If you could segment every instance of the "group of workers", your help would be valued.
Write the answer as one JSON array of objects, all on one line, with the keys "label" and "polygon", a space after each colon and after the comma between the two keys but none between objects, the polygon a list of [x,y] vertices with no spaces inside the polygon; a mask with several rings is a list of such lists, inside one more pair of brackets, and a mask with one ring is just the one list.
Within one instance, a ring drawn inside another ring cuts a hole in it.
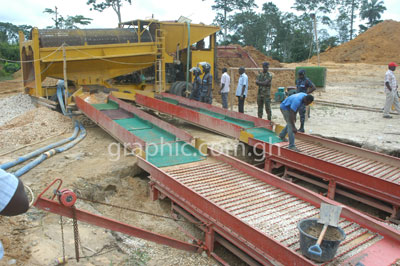
[{"label": "group of workers", "polygon": [[[286,141],[285,135],[289,135],[289,149],[298,151],[294,143],[294,134],[297,132],[304,132],[304,127],[306,112],[306,106],[313,102],[314,98],[311,94],[316,88],[312,81],[306,77],[304,68],[298,71],[298,78],[296,81],[296,93],[287,97],[281,104],[280,109],[287,124],[278,137]],[[267,119],[271,121],[272,119],[271,102],[271,87],[273,75],[269,71],[269,63],[267,62],[262,63],[263,69],[259,74],[256,80],[258,87],[257,100],[258,110],[258,117],[262,119],[264,111],[264,107],[267,114]],[[238,112],[244,113],[244,104],[248,91],[248,76],[246,75],[244,67],[240,67],[238,83],[236,90],[236,96],[238,99]],[[226,110],[229,106],[227,101],[228,97],[230,82],[230,78],[227,73],[227,69],[223,67],[222,71],[220,92],[222,100],[222,105]],[[297,112],[299,112],[300,118],[300,128],[297,130],[295,125]]]},{"label": "group of workers", "polygon": [[[287,97],[280,105],[280,109],[287,124],[279,136],[282,140],[286,140],[285,136],[288,135],[289,139],[289,148],[298,151],[294,143],[294,134],[297,132],[304,132],[304,127],[306,112],[306,106],[313,102],[314,98],[311,94],[316,89],[311,80],[306,77],[305,69],[298,70],[298,78],[296,81],[296,93]],[[204,73],[203,78],[200,77],[203,71],[198,67],[193,67],[190,71],[194,74],[194,79],[190,99],[199,101],[210,104],[212,103],[212,75],[210,74],[211,64],[204,62],[200,64]],[[262,63],[263,69],[259,74],[256,80],[258,87],[257,99],[258,109],[258,117],[263,118],[264,107],[267,114],[267,119],[272,121],[271,100],[271,86],[273,75],[269,71],[269,62]],[[238,112],[244,113],[244,105],[248,92],[248,77],[243,66],[238,69],[239,77],[235,95],[238,100]],[[228,96],[230,89],[230,77],[227,72],[227,68],[223,68],[221,77],[219,94],[221,95],[223,109],[228,109]],[[295,126],[297,111],[300,115],[300,128],[297,130]]]}]

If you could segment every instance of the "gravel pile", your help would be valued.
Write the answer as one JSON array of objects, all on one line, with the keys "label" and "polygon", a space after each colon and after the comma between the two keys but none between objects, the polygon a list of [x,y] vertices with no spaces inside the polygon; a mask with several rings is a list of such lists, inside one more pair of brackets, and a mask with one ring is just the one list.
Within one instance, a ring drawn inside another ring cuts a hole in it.
[{"label": "gravel pile", "polygon": [[56,134],[71,132],[73,131],[73,124],[71,119],[57,112],[50,110],[45,107],[39,107],[24,113],[2,125],[0,125],[0,150],[7,150],[42,140]]},{"label": "gravel pile", "polygon": [[19,94],[6,98],[0,99],[0,126],[1,126],[12,119],[26,112],[36,108],[34,104],[32,104],[30,96],[26,94]]}]

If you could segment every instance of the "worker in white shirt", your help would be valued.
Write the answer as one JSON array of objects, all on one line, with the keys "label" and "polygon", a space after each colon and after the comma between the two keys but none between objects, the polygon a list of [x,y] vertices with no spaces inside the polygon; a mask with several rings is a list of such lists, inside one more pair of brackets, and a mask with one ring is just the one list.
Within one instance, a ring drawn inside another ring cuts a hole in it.
[{"label": "worker in white shirt", "polygon": [[221,87],[220,92],[222,100],[222,105],[224,109],[228,109],[228,96],[230,89],[230,77],[227,72],[227,68],[223,68],[222,70],[221,83]]}]

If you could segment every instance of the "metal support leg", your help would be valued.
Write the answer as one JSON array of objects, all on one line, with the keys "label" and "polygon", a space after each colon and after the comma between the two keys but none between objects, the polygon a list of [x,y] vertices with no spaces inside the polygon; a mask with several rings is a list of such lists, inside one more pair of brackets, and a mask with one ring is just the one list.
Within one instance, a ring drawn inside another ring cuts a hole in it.
[{"label": "metal support leg", "polygon": [[266,156],[264,168],[265,171],[270,172],[272,171],[273,167],[273,163],[271,159],[269,159],[269,156]]},{"label": "metal support leg", "polygon": [[336,181],[332,179],[329,182],[328,188],[328,192],[327,196],[328,198],[333,200],[335,196],[336,190]]},{"label": "metal support leg", "polygon": [[155,186],[155,183],[151,181],[150,180],[149,184],[151,195],[150,195],[152,200],[155,201],[159,199],[159,192]]},{"label": "metal support leg", "polygon": [[215,237],[214,231],[212,227],[212,225],[208,225],[210,226],[207,226],[207,229],[205,233],[205,244],[207,248],[209,254],[214,251],[214,247]]}]

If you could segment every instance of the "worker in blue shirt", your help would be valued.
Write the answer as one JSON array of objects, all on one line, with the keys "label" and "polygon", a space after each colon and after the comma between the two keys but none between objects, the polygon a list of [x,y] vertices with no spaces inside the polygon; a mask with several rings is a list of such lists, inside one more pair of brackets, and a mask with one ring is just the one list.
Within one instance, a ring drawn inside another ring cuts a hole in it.
[{"label": "worker in blue shirt", "polygon": [[297,130],[295,126],[295,122],[297,113],[302,106],[306,106],[312,103],[314,99],[312,95],[301,92],[299,92],[288,97],[281,103],[280,108],[284,118],[286,122],[286,127],[280,132],[279,136],[282,140],[287,141],[285,137],[287,133],[289,137],[289,146],[288,148],[293,150],[299,152],[295,145],[295,138],[294,134],[296,134]]},{"label": "worker in blue shirt", "polygon": [[[0,168],[0,215],[5,216],[13,216],[24,213],[29,209],[29,202],[27,196],[25,192],[23,183],[16,177],[14,175],[7,172]],[[4,254],[3,246],[0,240],[0,261]]]},{"label": "worker in blue shirt", "polygon": [[[304,69],[302,69],[298,71],[298,77],[299,77],[296,81],[296,89],[297,87],[296,93],[302,92],[303,93],[310,94],[317,89],[316,88],[315,86],[309,78],[307,78],[305,74],[306,74]],[[303,105],[300,108],[299,112],[300,118],[300,127],[298,131],[300,132],[304,132],[304,128],[306,111],[306,107],[307,106]]]}]

